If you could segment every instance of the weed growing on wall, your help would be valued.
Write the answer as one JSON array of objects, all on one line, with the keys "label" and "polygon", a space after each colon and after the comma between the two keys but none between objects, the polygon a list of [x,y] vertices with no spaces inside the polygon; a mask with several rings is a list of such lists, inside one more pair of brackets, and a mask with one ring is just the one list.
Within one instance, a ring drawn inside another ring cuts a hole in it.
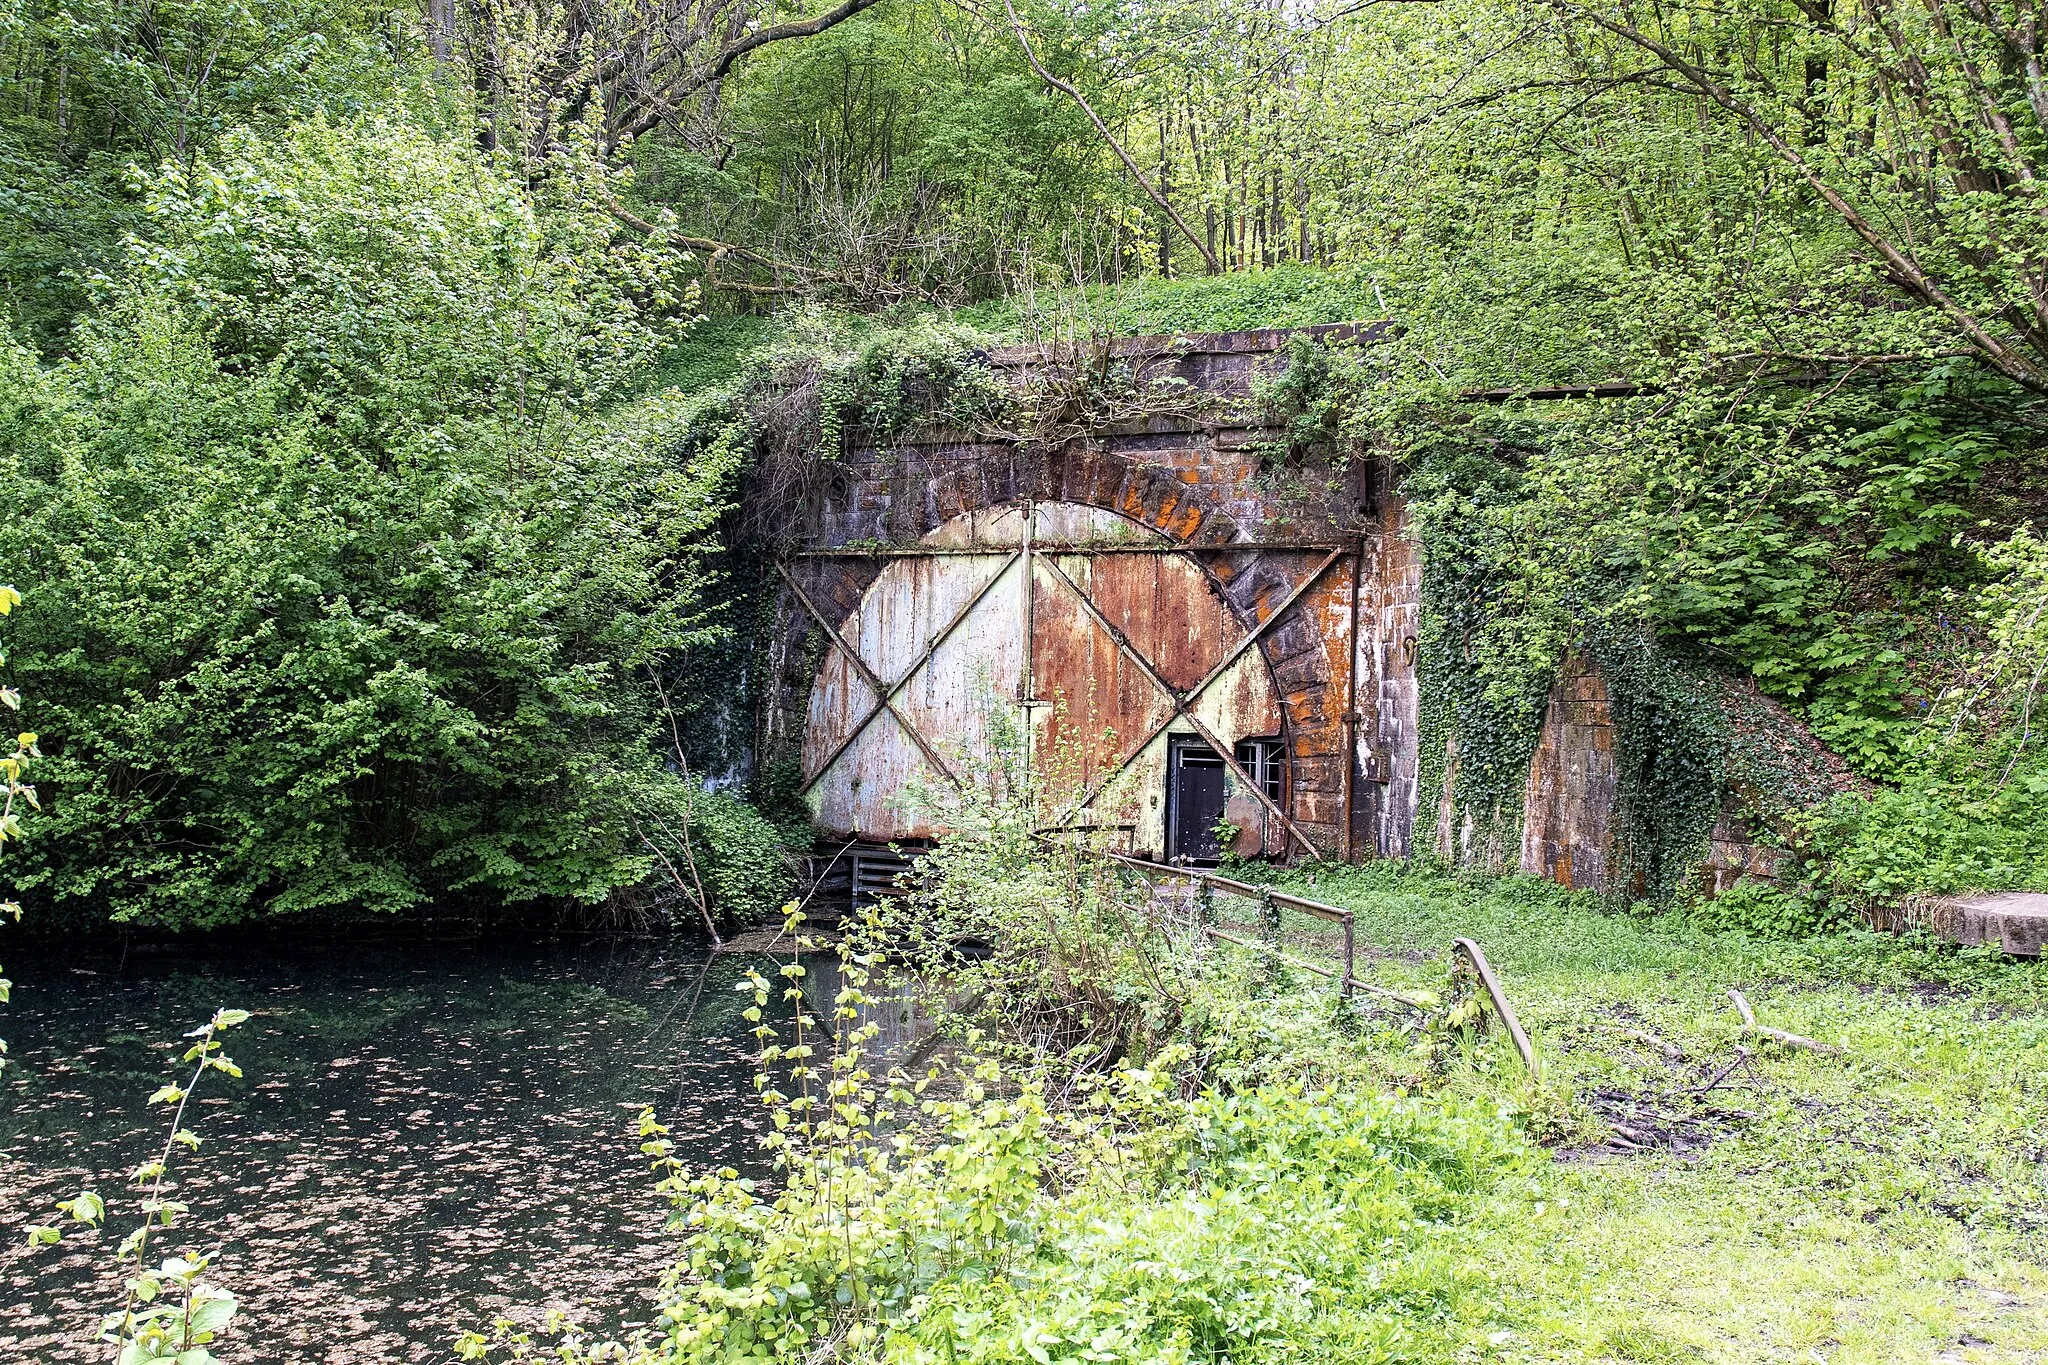
[{"label": "weed growing on wall", "polygon": [[[1611,706],[1616,776],[1610,891],[1668,902],[1698,864],[1727,797],[1763,838],[1795,842],[1813,858],[1847,857],[1833,880],[1856,896],[2022,883],[2041,874],[2031,837],[2032,757],[2017,759],[2031,706],[1994,707],[1941,740],[1914,736],[1913,695],[1991,695],[1979,676],[2029,682],[2013,695],[2033,696],[2039,642],[1972,664],[1967,587],[1989,581],[1993,615],[2003,608],[1998,573],[2027,584],[2023,547],[1974,558],[1957,533],[1960,501],[2008,451],[2001,425],[1970,417],[1971,383],[1952,376],[1900,387],[1888,408],[1871,382],[1844,383],[1826,391],[1728,386],[1701,372],[1674,375],[1669,396],[1578,403],[1466,402],[1416,338],[1400,335],[1370,346],[1329,348],[1296,338],[1285,371],[1258,389],[1290,452],[1391,459],[1423,553],[1418,651],[1420,795],[1415,843],[1464,864],[1499,871],[1515,862],[1527,776],[1553,681],[1582,663],[1597,667]],[[1870,796],[1842,765],[1901,789]],[[1843,760],[1798,734],[1801,719]],[[1826,817],[1802,823],[1797,813],[1826,804]]]},{"label": "weed growing on wall", "polygon": [[1642,628],[1601,622],[1588,632],[1584,648],[1606,684],[1613,727],[1616,794],[1612,814],[1609,876],[1615,891],[1630,898],[1665,903],[1701,863],[1722,804],[1730,728],[1722,708],[1722,692],[1709,677],[1664,655]]}]

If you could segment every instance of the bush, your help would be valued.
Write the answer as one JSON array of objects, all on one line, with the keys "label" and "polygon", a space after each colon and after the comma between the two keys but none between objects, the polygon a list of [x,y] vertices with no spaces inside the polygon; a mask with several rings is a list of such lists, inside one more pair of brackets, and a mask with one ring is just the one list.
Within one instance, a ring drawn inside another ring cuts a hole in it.
[{"label": "bush", "polygon": [[315,123],[270,142],[236,133],[216,162],[159,177],[150,200],[159,235],[77,335],[73,358],[46,372],[18,345],[0,351],[0,489],[21,514],[0,527],[0,558],[37,587],[16,634],[15,668],[49,746],[43,819],[15,865],[24,890],[124,920],[176,927],[330,907],[392,910],[442,894],[597,899],[648,870],[630,816],[677,783],[653,754],[646,664],[712,636],[697,543],[719,509],[735,456],[695,459],[684,438],[693,409],[672,397],[613,403],[662,338],[663,263],[612,252],[602,216],[568,203],[542,214],[517,183],[466,148],[387,121],[334,129]]},{"label": "bush", "polygon": [[[1398,1359],[1476,1300],[1481,1281],[1460,1247],[1460,1229],[1489,1188],[1520,1168],[1524,1147],[1503,1111],[1488,1103],[1283,1085],[1183,1098],[1176,1079],[1190,1052],[1172,1046],[1147,1066],[1078,1079],[1058,1106],[1034,1072],[983,1062],[960,1065],[941,1085],[870,1073],[863,1054],[876,1035],[865,960],[846,950],[830,1023],[803,1019],[793,1035],[766,1024],[772,983],[754,975],[756,1033],[763,1040],[761,1090],[775,1122],[766,1143],[778,1166],[773,1196],[730,1169],[692,1176],[676,1163],[664,1130],[644,1116],[645,1149],[666,1172],[686,1243],[652,1338],[631,1351],[571,1341],[559,1358],[687,1365],[796,1359],[885,1362],[1141,1362]],[[458,1345],[467,1358],[484,1358],[492,1342],[470,1333]],[[795,987],[805,972],[794,962],[782,974]]]},{"label": "bush", "polygon": [[2048,888],[2048,756],[1989,752],[1959,740],[1914,763],[1901,776],[1901,786],[1869,796],[1839,796],[1812,820],[1815,851],[1825,857],[1832,881],[1844,894],[1887,901],[1907,895]]},{"label": "bush", "polygon": [[1893,774],[1897,786],[1868,797],[1844,796],[1832,802],[1811,820],[1812,851],[1823,860],[1835,885],[1847,895],[1887,901],[1907,895],[2048,888],[2048,759],[2039,732],[2044,672],[2048,674],[2048,542],[2023,525],[2012,537],[1981,552],[1986,567],[1996,575],[1970,609],[1984,627],[1985,645],[1962,682],[1942,696]]},{"label": "bush", "polygon": [[1083,1070],[1148,1056],[1177,1033],[1188,1001],[1196,937],[1141,886],[1132,886],[1103,855],[1113,832],[1092,822],[1111,822],[1127,797],[1125,784],[1105,791],[1091,810],[1080,809],[1075,754],[1040,751],[1027,771],[1015,721],[993,702],[981,721],[983,758],[962,753],[971,776],[959,789],[935,784],[912,794],[946,836],[916,861],[907,894],[883,905],[869,947],[945,970],[957,981],[968,1018],[940,1005],[939,1020],[984,1030],[983,1047],[1011,1059],[1052,1057]]},{"label": "bush", "polygon": [[1694,902],[1689,917],[1704,927],[1715,930],[1740,931],[1757,938],[1774,939],[1799,938],[1850,926],[1856,917],[1840,905],[1825,902],[1812,895],[1784,891],[1764,883],[1744,879],[1714,898]]},{"label": "bush", "polygon": [[690,796],[688,819],[692,861],[703,884],[710,914],[728,923],[760,921],[785,903],[796,882],[786,859],[788,848],[785,833],[750,804],[729,792],[699,790]]}]

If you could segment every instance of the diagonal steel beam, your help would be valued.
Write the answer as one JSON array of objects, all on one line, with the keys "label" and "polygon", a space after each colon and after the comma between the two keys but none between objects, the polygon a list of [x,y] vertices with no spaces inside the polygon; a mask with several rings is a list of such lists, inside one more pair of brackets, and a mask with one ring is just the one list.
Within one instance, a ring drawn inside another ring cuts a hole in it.
[{"label": "diagonal steel beam", "polygon": [[878,698],[883,698],[882,704],[937,772],[958,788],[961,784],[959,778],[908,718],[901,713],[888,698],[890,694],[888,689],[820,611],[783,564],[777,563],[777,570],[802,605],[826,635],[831,644],[843,654]]},{"label": "diagonal steel beam", "polygon": [[1258,642],[1328,571],[1348,550],[1341,548],[1329,553],[1288,595],[1282,603],[1241,640],[1186,696],[1186,704],[1190,706],[1231,667],[1242,654]]},{"label": "diagonal steel beam", "polygon": [[1158,724],[1115,768],[1092,784],[1076,808],[1090,804],[1104,787],[1129,768],[1152,742],[1193,706],[1247,650],[1257,643],[1328,571],[1345,552],[1339,550],[1332,552],[1292,590],[1279,606],[1262,620],[1189,692],[1177,698],[1174,711]]},{"label": "diagonal steel beam", "polygon": [[1038,560],[1081,604],[1088,613],[1109,635],[1120,651],[1138,667],[1156,688],[1172,701],[1178,703],[1179,693],[1159,675],[1148,660],[1130,642],[1121,629],[1109,620],[1096,605],[1058,565],[1054,558],[1042,557]]},{"label": "diagonal steel beam", "polygon": [[[1108,632],[1120,651],[1132,660],[1195,728],[1200,736],[1216,751],[1228,768],[1307,850],[1311,858],[1320,861],[1321,853],[1289,816],[1237,762],[1228,748],[1196,717],[1183,706],[1181,694],[1164,681],[1143,656],[1093,602],[1050,557],[1042,561],[1058,581],[1070,591],[1089,614]],[[1324,567],[1336,559],[1334,554]]]},{"label": "diagonal steel beam", "polygon": [[1263,787],[1237,762],[1230,747],[1218,737],[1191,711],[1185,717],[1205,742],[1217,753],[1229,770],[1269,811],[1281,821],[1284,828],[1300,842],[1312,860],[1323,861],[1322,853],[1284,810],[1265,791]]},{"label": "diagonal steel beam", "polygon": [[800,788],[799,795],[807,794],[846,750],[889,705],[914,676],[930,662],[943,643],[983,600],[1021,555],[1019,551],[1010,554],[997,569],[994,575],[963,605],[934,637],[925,649],[887,690],[880,699],[847,733]]}]

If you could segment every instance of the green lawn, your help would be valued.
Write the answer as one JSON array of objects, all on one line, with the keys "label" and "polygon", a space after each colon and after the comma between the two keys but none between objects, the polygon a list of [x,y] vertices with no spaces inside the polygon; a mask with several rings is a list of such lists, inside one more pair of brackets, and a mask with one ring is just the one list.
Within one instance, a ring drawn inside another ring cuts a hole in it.
[{"label": "green lawn", "polygon": [[[2048,966],[1863,933],[1767,943],[1695,928],[1682,917],[1636,918],[1522,879],[1473,885],[1389,868],[1314,874],[1314,895],[1356,911],[1362,976],[1391,988],[1443,990],[1450,939],[1465,934],[1482,944],[1537,1045],[1542,1078],[1530,1085],[1499,1029],[1482,1041],[1441,1043],[1433,1061],[1386,1016],[1336,1063],[1420,1087],[1511,1097],[1551,1156],[1529,1189],[1514,1184],[1467,1233],[1491,1320],[1467,1324],[1460,1356],[1525,1360],[1971,1362],[2048,1360]],[[1833,1057],[1743,1038],[1726,989],[1742,988],[1762,1022],[1846,1049]],[[1640,1138],[1633,1151],[1608,1140],[1617,1121]],[[1683,1051],[1675,1059],[1631,1029]]]}]

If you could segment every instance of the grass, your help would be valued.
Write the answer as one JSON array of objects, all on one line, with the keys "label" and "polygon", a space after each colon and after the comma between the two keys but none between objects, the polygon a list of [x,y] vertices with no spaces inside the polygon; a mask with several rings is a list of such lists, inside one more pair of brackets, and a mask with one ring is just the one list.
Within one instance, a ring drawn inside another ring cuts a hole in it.
[{"label": "grass", "polygon": [[[1327,984],[1252,949],[1198,953],[1160,920],[1019,863],[995,840],[931,869],[1002,924],[1058,928],[1001,963],[1001,971],[1098,970],[1124,944],[1173,969],[1088,978],[1138,992],[1176,1020],[1172,1044],[1099,1084],[1026,1046],[1017,1065],[955,1054],[913,1121],[897,1116],[878,1145],[872,1077],[852,1053],[833,1056],[837,1119],[815,1129],[778,1067],[808,1067],[808,1051],[769,1059],[764,1091],[790,1158],[765,1185],[702,1173],[673,1191],[685,1243],[642,1362],[658,1365],[806,1358],[904,1365],[1337,1361],[1352,1365],[1471,1362],[2014,1363],[2048,1359],[2048,968],[1873,933],[1766,942],[1673,916],[1632,917],[1527,878],[1475,883],[1390,866],[1283,874],[1354,912],[1368,980],[1434,1002],[1422,1015],[1373,995],[1341,1001]],[[1500,1033],[1464,1029],[1446,951],[1455,935],[1481,941],[1539,1048],[1533,1078]],[[1724,992],[1742,987],[1765,1022],[1840,1050],[1793,1050],[1744,1032]],[[1294,953],[1328,955],[1335,943],[1325,923],[1286,915],[1278,928]],[[857,1001],[863,974],[853,971],[834,998]],[[1242,925],[1249,902],[1219,908]]]},{"label": "grass", "polygon": [[[1470,935],[1482,944],[1537,1045],[1542,1078],[1528,1082],[1501,1034],[1440,1049],[1432,1062],[1395,1028],[1368,1030],[1342,1064],[1421,1087],[1511,1097],[1550,1154],[1531,1188],[1504,1190],[1493,1216],[1473,1223],[1467,1246],[1489,1275],[1487,1321],[1469,1325],[1459,1356],[1508,1360],[1934,1362],[2048,1361],[2048,966],[1865,932],[1778,943],[1697,927],[1680,914],[1636,918],[1526,879],[1470,884],[1424,873],[1370,868],[1295,877],[1356,914],[1363,978],[1397,989],[1443,989],[1450,939]],[[1842,1047],[1840,1057],[1792,1050],[1742,1037],[1726,988],[1741,987],[1764,1023]],[[1306,950],[1308,921],[1285,927]],[[1615,1123],[1639,1140],[1615,1142]]]}]

